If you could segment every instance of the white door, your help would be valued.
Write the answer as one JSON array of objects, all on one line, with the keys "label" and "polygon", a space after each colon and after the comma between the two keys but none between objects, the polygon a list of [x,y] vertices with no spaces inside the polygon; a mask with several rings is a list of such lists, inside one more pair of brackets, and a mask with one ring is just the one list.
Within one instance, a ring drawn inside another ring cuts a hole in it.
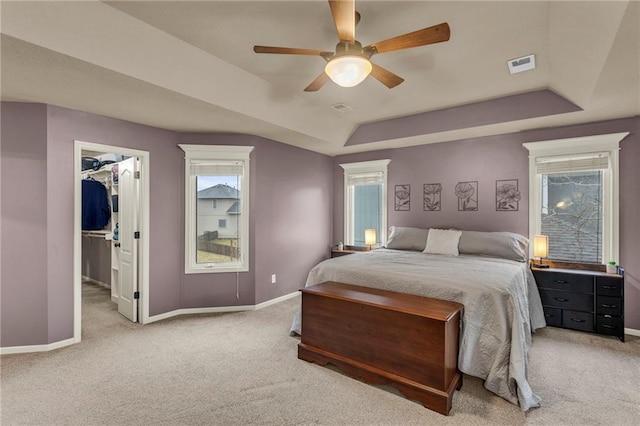
[{"label": "white door", "polygon": [[138,232],[139,214],[139,181],[136,177],[139,167],[139,162],[134,156],[119,163],[119,231],[120,253],[120,266],[119,271],[120,293],[118,301],[118,311],[133,322],[137,322],[138,299],[134,296],[138,289],[138,240],[134,234]]}]

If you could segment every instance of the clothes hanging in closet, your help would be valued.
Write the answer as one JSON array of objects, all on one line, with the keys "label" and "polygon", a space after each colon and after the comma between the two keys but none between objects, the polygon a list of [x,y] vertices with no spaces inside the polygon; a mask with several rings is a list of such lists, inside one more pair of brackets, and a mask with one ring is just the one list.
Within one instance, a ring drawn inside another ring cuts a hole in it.
[{"label": "clothes hanging in closet", "polygon": [[82,182],[82,230],[101,230],[108,224],[111,217],[111,213],[108,195],[106,187],[100,182],[90,179],[84,179]]}]

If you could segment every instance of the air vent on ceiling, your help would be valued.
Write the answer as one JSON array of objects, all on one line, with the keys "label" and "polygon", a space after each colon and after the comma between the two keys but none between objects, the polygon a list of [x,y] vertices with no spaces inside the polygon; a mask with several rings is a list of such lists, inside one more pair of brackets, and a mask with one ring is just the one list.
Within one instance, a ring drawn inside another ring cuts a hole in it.
[{"label": "air vent on ceiling", "polygon": [[535,69],[535,55],[531,54],[526,56],[514,59],[508,60],[507,62],[510,74],[513,74],[525,71]]},{"label": "air vent on ceiling", "polygon": [[332,108],[337,111],[342,113],[344,112],[348,112],[353,111],[353,108],[350,106],[344,103],[338,103],[330,106]]}]

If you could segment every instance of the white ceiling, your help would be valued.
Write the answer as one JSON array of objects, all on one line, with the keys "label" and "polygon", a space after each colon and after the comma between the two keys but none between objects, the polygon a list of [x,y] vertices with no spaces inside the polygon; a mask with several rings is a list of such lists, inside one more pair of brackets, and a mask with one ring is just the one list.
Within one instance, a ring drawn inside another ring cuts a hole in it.
[{"label": "white ceiling", "polygon": [[[1,94],[3,100],[49,103],[172,130],[255,134],[329,155],[452,140],[468,137],[640,115],[640,2],[628,1],[508,1],[360,1],[355,4],[362,17],[355,36],[364,45],[447,21],[452,29],[449,42],[373,56],[373,61],[404,78],[405,82],[391,90],[370,77],[356,88],[341,88],[329,81],[319,92],[307,93],[302,90],[323,71],[324,61],[320,57],[254,54],[254,44],[334,50],[337,38],[327,1],[235,1],[104,2],[96,1],[1,2]],[[542,89],[546,87],[580,107],[582,111],[364,144],[344,147],[346,141],[360,124],[431,111]],[[506,60],[535,53],[537,69],[509,76]],[[341,101],[354,109],[340,114],[329,107]]]}]

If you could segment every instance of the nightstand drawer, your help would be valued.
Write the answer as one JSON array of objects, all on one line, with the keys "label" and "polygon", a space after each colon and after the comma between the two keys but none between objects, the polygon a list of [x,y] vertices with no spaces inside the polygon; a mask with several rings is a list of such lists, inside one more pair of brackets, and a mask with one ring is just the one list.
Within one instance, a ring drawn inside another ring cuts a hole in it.
[{"label": "nightstand drawer", "polygon": [[533,272],[539,289],[550,289],[586,293],[593,293],[593,277],[588,275],[575,274],[549,271],[541,271],[535,270]]},{"label": "nightstand drawer", "polygon": [[547,306],[582,311],[593,312],[594,298],[592,294],[576,293],[565,291],[561,291],[540,289],[540,293],[542,304]]},{"label": "nightstand drawer", "polygon": [[620,298],[604,296],[598,296],[596,304],[596,314],[601,315],[608,315],[621,317],[622,313],[622,299]]},{"label": "nightstand drawer", "polygon": [[596,277],[596,291],[598,295],[609,296],[615,296],[619,297],[622,296],[623,290],[622,285],[623,281],[617,278],[603,277]]},{"label": "nightstand drawer", "polygon": [[623,335],[623,324],[621,318],[609,318],[601,316],[598,316],[596,330],[598,333],[610,335],[617,335],[615,336]]},{"label": "nightstand drawer", "polygon": [[563,322],[562,320],[563,327],[584,331],[594,331],[593,314],[585,312],[581,312],[569,310],[563,310]]},{"label": "nightstand drawer", "polygon": [[558,308],[549,307],[545,306],[543,307],[545,319],[548,326],[562,326],[562,310]]}]

